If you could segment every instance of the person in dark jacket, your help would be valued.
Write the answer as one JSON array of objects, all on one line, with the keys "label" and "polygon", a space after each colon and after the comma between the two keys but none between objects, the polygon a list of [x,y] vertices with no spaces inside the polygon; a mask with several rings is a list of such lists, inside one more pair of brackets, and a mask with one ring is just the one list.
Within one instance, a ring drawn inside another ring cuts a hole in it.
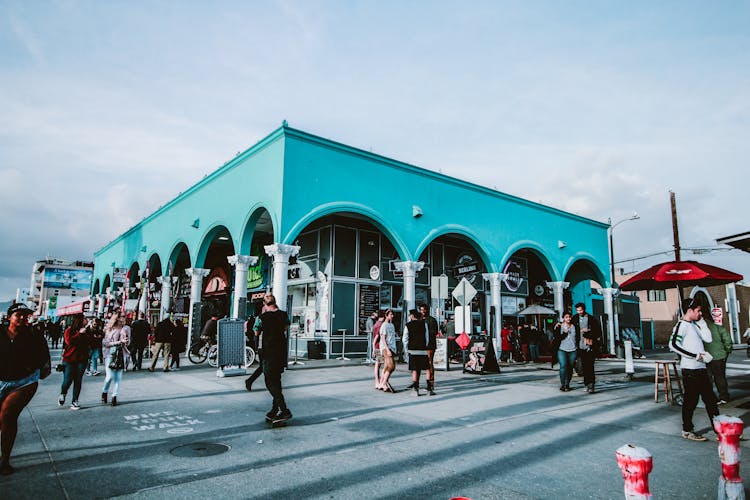
[{"label": "person in dark jacket", "polygon": [[142,370],[143,354],[144,350],[148,345],[148,337],[151,333],[151,327],[144,317],[143,313],[141,313],[136,321],[133,322],[131,326],[131,342],[129,349],[132,358],[133,370]]},{"label": "person in dark jacket", "polygon": [[272,408],[266,415],[266,419],[274,423],[286,421],[292,417],[292,413],[288,408],[282,392],[281,376],[286,366],[288,350],[288,331],[289,320],[286,312],[278,309],[275,297],[268,293],[264,298],[264,309],[259,318],[259,330],[260,328],[263,354],[262,359],[264,377],[266,386],[273,399]]},{"label": "person in dark jacket", "polygon": [[62,356],[62,360],[64,367],[64,375],[60,394],[58,398],[58,405],[62,407],[65,403],[66,396],[71,384],[73,384],[73,395],[70,410],[78,410],[80,407],[78,399],[82,388],[82,381],[89,355],[89,348],[91,341],[86,328],[84,328],[84,319],[82,315],[74,316],[70,327],[66,328],[64,335],[64,348]]},{"label": "person in dark jacket", "polygon": [[90,342],[90,351],[88,363],[89,370],[87,370],[88,375],[97,376],[101,373],[98,368],[99,359],[102,357],[102,340],[104,336],[104,332],[99,320],[92,317],[87,327],[87,332]]},{"label": "person in dark jacket", "polygon": [[177,370],[180,370],[180,354],[186,351],[187,337],[187,331],[181,319],[174,318],[174,329],[171,346],[171,357],[170,368]]},{"label": "person in dark jacket", "polygon": [[9,324],[0,326],[0,475],[9,475],[15,472],[9,461],[17,433],[17,423],[19,415],[28,404],[36,392],[39,379],[49,373],[41,373],[42,368],[50,362],[49,348],[43,337],[35,334],[29,326],[28,321],[33,312],[30,308],[21,303],[15,303],[10,306],[7,312]]},{"label": "person in dark jacket", "polygon": [[153,356],[148,371],[153,372],[159,356],[159,353],[163,350],[164,355],[163,366],[163,371],[166,372],[170,371],[169,364],[172,338],[174,333],[174,324],[169,317],[166,317],[156,325],[155,342],[153,349]]},{"label": "person in dark jacket", "polygon": [[412,384],[406,388],[412,388],[417,396],[419,396],[419,382],[422,370],[429,370],[428,348],[429,340],[429,332],[426,324],[421,318],[420,312],[414,309],[409,311],[409,319],[404,328],[404,336],[407,340],[404,348],[408,352],[409,368],[412,372]]},{"label": "person in dark jacket", "polygon": [[576,313],[572,319],[572,323],[576,327],[576,331],[579,339],[578,344],[578,354],[581,358],[582,371],[587,393],[595,393],[595,375],[594,364],[599,351],[602,339],[600,325],[596,318],[590,314],[586,313],[585,306],[582,302],[575,304]]},{"label": "person in dark jacket", "polygon": [[429,315],[429,308],[424,304],[419,305],[419,311],[422,319],[426,324],[429,336],[427,347],[429,366],[427,373],[427,390],[430,395],[435,395],[434,388],[434,355],[437,343],[437,336],[439,332],[437,319]]}]

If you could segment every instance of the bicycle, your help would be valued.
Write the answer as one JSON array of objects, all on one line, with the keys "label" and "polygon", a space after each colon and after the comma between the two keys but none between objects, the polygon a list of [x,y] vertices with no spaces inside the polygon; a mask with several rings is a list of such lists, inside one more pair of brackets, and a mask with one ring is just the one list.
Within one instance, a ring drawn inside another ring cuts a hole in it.
[{"label": "bicycle", "polygon": [[[207,360],[211,367],[218,367],[218,348],[216,344],[210,342],[210,339],[201,339],[193,344],[188,351],[188,358],[192,363],[197,364],[203,363]],[[250,366],[256,361],[256,352],[249,346],[245,346],[245,366]]]}]

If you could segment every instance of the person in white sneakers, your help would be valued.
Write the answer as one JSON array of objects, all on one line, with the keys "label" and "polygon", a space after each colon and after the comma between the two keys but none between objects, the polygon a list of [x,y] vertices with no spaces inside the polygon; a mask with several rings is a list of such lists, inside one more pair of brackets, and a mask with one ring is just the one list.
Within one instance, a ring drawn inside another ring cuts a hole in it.
[{"label": "person in white sneakers", "polygon": [[713,418],[719,415],[717,400],[713,390],[706,365],[712,360],[712,356],[704,349],[704,342],[708,343],[712,342],[712,335],[702,316],[701,306],[692,299],[684,299],[682,303],[683,317],[676,325],[671,336],[669,345],[670,349],[680,356],[680,365],[684,387],[684,392],[682,408],[682,438],[697,441],[707,441],[706,437],[694,433],[692,418],[700,395],[704,404],[713,429]]}]

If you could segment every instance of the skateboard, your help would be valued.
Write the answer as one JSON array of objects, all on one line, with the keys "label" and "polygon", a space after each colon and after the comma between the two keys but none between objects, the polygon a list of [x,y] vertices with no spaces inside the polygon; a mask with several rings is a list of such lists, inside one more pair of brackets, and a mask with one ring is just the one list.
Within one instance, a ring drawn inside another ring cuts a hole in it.
[{"label": "skateboard", "polygon": [[266,418],[266,423],[272,427],[270,428],[274,428],[285,427],[288,420],[289,419],[277,419],[279,418],[274,419],[267,417]]}]

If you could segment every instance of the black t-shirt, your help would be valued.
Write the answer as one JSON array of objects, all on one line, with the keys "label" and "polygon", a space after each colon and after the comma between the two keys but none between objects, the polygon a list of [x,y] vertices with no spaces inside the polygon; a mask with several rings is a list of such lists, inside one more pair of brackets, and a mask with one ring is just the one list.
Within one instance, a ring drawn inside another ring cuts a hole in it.
[{"label": "black t-shirt", "polygon": [[286,312],[281,310],[267,311],[260,315],[260,330],[262,334],[263,358],[267,361],[274,361],[285,362],[287,353],[287,337],[286,332],[289,322],[288,317]]},{"label": "black t-shirt", "polygon": [[3,325],[0,329],[0,380],[5,381],[19,380],[31,374],[37,369],[42,367],[49,358],[49,350],[46,341],[42,335],[35,332],[29,327],[22,329],[12,342],[5,327]]}]

